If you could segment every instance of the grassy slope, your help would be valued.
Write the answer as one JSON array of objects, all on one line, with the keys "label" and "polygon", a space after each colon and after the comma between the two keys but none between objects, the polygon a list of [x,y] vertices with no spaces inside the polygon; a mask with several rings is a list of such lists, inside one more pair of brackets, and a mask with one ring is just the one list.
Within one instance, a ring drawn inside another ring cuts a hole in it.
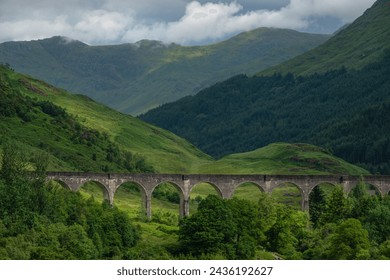
[{"label": "grassy slope", "polygon": [[[67,112],[75,116],[79,123],[89,128],[98,130],[99,132],[108,134],[111,141],[118,144],[123,150],[127,150],[141,155],[145,158],[147,163],[155,167],[156,172],[168,172],[177,173],[190,171],[192,164],[204,161],[208,162],[210,157],[198,150],[186,141],[169,132],[143,122],[136,118],[119,113],[103,105],[99,104],[84,96],[74,95],[55,88],[43,82],[23,76],[17,73],[7,70],[2,72],[17,86],[17,90],[32,98],[40,100],[48,100],[66,109]],[[14,139],[18,139],[28,147],[37,147],[36,143],[51,137],[55,130],[61,130],[61,127],[50,127],[47,130],[39,128],[39,119],[36,123],[23,123],[19,119],[15,119],[12,124],[8,122],[2,122],[1,125],[11,127],[14,134]],[[64,163],[55,165],[55,168],[61,170],[73,170],[78,167],[71,168]],[[79,150],[78,146],[69,143],[65,144],[72,150]],[[23,84],[19,80],[24,80]]]},{"label": "grassy slope", "polygon": [[359,18],[346,28],[321,45],[280,65],[267,69],[259,73],[259,75],[267,75],[276,72],[286,73],[291,72],[295,74],[304,75],[316,72],[323,72],[333,69],[337,69],[343,66],[347,68],[359,69],[366,65],[379,60],[388,46],[390,39],[390,29],[385,27],[390,26],[390,2],[387,0],[379,0]]},{"label": "grassy slope", "polygon": [[[190,143],[165,130],[153,126],[133,117],[115,111],[84,96],[71,94],[53,87],[41,81],[27,77],[5,69],[1,72],[18,86],[18,90],[26,95],[39,100],[48,100],[66,109],[71,114],[83,125],[107,134],[110,140],[118,144],[121,148],[142,155],[148,164],[153,166],[156,172],[163,173],[230,173],[249,174],[253,173],[272,174],[281,173],[312,174],[345,173],[354,174],[365,173],[360,169],[356,168],[336,158],[331,157],[319,149],[311,146],[283,144],[276,144],[251,152],[229,156],[217,161],[198,150]],[[37,149],[36,143],[55,133],[46,129],[39,129],[30,123],[22,123],[18,120],[14,120],[14,123],[0,124],[13,127],[14,138],[20,140],[27,149],[33,147]],[[75,164],[59,160],[53,156],[52,160],[54,169],[61,170],[75,170]],[[83,151],[77,146],[67,142],[67,149]],[[62,128],[49,128],[53,130]]]},{"label": "grassy slope", "polygon": [[37,77],[57,86],[78,93],[86,94],[96,100],[124,112],[138,114],[158,105],[198,92],[201,88],[239,73],[253,74],[260,70],[279,63],[295,56],[324,42],[330,36],[326,35],[307,34],[289,30],[262,28],[256,30],[243,33],[224,42],[207,46],[186,47],[173,44],[165,45],[159,42],[144,40],[135,44],[127,44],[111,46],[89,46],[77,41],[71,42],[59,37],[54,37],[49,39],[26,42],[9,42],[0,44],[0,61],[8,62],[18,71]]},{"label": "grassy slope", "polygon": [[298,144],[274,143],[262,148],[249,152],[229,155],[219,160],[215,163],[203,165],[199,168],[200,173],[210,170],[213,173],[266,174],[356,174],[367,174],[367,171],[354,165],[348,163],[327,153],[326,151],[318,147],[306,144]]}]

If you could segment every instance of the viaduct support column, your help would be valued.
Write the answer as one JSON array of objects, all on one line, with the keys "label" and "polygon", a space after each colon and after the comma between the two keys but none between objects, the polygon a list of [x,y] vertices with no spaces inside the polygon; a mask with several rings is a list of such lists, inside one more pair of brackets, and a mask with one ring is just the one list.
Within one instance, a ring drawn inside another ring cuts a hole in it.
[{"label": "viaduct support column", "polygon": [[180,200],[180,212],[179,214],[180,218],[187,217],[189,216],[189,198],[184,198]]},{"label": "viaduct support column", "polygon": [[301,205],[302,211],[308,212],[309,210],[309,197],[305,194],[302,199]]},{"label": "viaduct support column", "polygon": [[187,217],[189,216],[190,212],[190,208],[189,204],[190,200],[190,190],[189,192],[191,182],[190,181],[188,178],[184,178],[183,176],[183,190],[182,188],[183,193],[183,197],[180,198],[180,211],[179,216],[180,218]]},{"label": "viaduct support column", "polygon": [[[307,182],[304,184],[300,184],[302,185],[299,187],[301,190],[302,199],[301,202],[301,207],[302,211],[308,212],[309,210],[309,200],[310,186]],[[303,187],[301,186],[303,185]]]},{"label": "viaduct support column", "polygon": [[145,200],[145,207],[147,220],[150,221],[152,217],[151,204],[151,195],[147,194],[146,193]]},{"label": "viaduct support column", "polygon": [[117,186],[115,180],[111,179],[108,179],[108,184],[107,182],[108,187],[107,190],[107,194],[104,195],[108,197],[106,197],[104,198],[108,200],[111,206],[113,206],[114,202],[114,194]]}]

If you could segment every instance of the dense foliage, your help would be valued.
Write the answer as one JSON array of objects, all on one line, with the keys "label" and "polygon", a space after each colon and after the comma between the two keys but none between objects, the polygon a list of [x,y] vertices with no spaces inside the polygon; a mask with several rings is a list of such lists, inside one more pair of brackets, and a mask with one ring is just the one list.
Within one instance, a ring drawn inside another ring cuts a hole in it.
[{"label": "dense foliage", "polygon": [[320,145],[346,160],[353,163],[362,165],[374,172],[390,174],[390,95],[390,51],[381,61],[367,66],[360,70],[350,70],[342,69],[304,77],[295,77],[291,74],[260,77],[237,76],[202,91],[195,96],[184,98],[176,102],[162,106],[145,114],[141,118],[171,131],[187,139],[206,152],[216,157],[232,153],[251,150],[275,142],[302,142]]},{"label": "dense foliage", "polygon": [[[349,197],[345,196],[340,186],[336,187],[327,195],[316,195],[317,199],[311,198],[310,216],[305,212],[294,210],[288,206],[276,202],[270,195],[263,193],[257,205],[248,201],[236,199],[224,200],[215,196],[209,196],[201,202],[197,212],[190,217],[181,221],[179,233],[179,246],[174,253],[184,258],[197,258],[248,259],[261,258],[261,252],[267,251],[272,253],[274,258],[299,259],[390,259],[390,215],[390,200],[388,196],[384,199],[371,195],[367,192],[364,184],[360,184],[354,190]],[[317,186],[317,192],[321,192],[321,188]]]},{"label": "dense foliage", "polygon": [[27,174],[26,169],[25,157],[8,143],[3,152],[0,173],[0,259],[110,259],[127,258],[132,247],[136,245],[139,238],[139,233],[126,214],[106,203],[99,204],[92,199],[85,200],[80,194],[68,191],[57,185],[45,183],[44,171],[47,158],[41,154],[35,157],[35,166],[36,172]]}]

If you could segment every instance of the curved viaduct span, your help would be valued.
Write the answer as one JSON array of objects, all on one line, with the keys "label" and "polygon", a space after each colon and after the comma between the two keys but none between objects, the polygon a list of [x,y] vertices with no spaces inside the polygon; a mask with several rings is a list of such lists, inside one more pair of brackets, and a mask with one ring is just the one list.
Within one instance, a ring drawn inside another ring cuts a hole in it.
[{"label": "curved viaduct span", "polygon": [[[309,194],[318,185],[324,183],[337,184],[341,185],[347,194],[353,189],[363,177],[357,176],[331,175],[215,175],[199,174],[195,175],[163,174],[113,174],[91,173],[55,172],[47,172],[47,179],[56,181],[74,191],[78,191],[83,184],[90,181],[96,182],[101,185],[104,193],[104,198],[113,204],[116,191],[123,184],[129,182],[134,183],[138,185],[142,194],[144,207],[148,218],[150,219],[152,214],[151,199],[153,191],[160,183],[169,183],[175,186],[180,195],[180,204],[179,211],[181,217],[189,215],[189,207],[190,193],[193,188],[200,183],[207,183],[213,186],[222,198],[231,198],[236,188],[245,183],[251,183],[257,185],[261,191],[269,192],[281,185],[287,183],[293,184],[300,190],[302,198],[301,202],[302,210],[308,210],[309,204]],[[364,176],[364,182],[373,185],[382,196],[389,194],[390,190],[390,176]]]}]

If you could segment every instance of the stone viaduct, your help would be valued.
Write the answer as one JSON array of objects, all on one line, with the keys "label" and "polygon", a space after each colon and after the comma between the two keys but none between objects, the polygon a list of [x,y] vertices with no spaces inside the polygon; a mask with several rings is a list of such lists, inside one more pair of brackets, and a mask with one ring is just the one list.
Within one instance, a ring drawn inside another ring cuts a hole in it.
[{"label": "stone viaduct", "polygon": [[[154,189],[161,183],[169,183],[176,187],[180,196],[180,200],[179,213],[181,217],[189,215],[189,207],[190,193],[193,188],[200,183],[207,183],[214,187],[221,197],[226,199],[232,197],[236,188],[245,183],[251,183],[257,186],[260,191],[269,192],[281,185],[288,183],[295,185],[300,191],[302,198],[301,202],[302,210],[308,210],[309,204],[309,194],[315,187],[323,183],[335,184],[341,185],[347,194],[353,189],[363,177],[358,176],[332,175],[221,175],[193,174],[189,175],[169,174],[112,174],[90,173],[60,172],[47,172],[47,179],[56,181],[73,191],[78,191],[83,184],[92,181],[101,185],[104,193],[104,198],[113,204],[116,190],[123,184],[127,182],[135,183],[139,188],[142,194],[143,200],[143,205],[149,220],[151,218],[152,212],[151,198]],[[390,176],[372,176],[370,175],[363,178],[364,182],[374,186],[382,196],[390,194]]]}]

